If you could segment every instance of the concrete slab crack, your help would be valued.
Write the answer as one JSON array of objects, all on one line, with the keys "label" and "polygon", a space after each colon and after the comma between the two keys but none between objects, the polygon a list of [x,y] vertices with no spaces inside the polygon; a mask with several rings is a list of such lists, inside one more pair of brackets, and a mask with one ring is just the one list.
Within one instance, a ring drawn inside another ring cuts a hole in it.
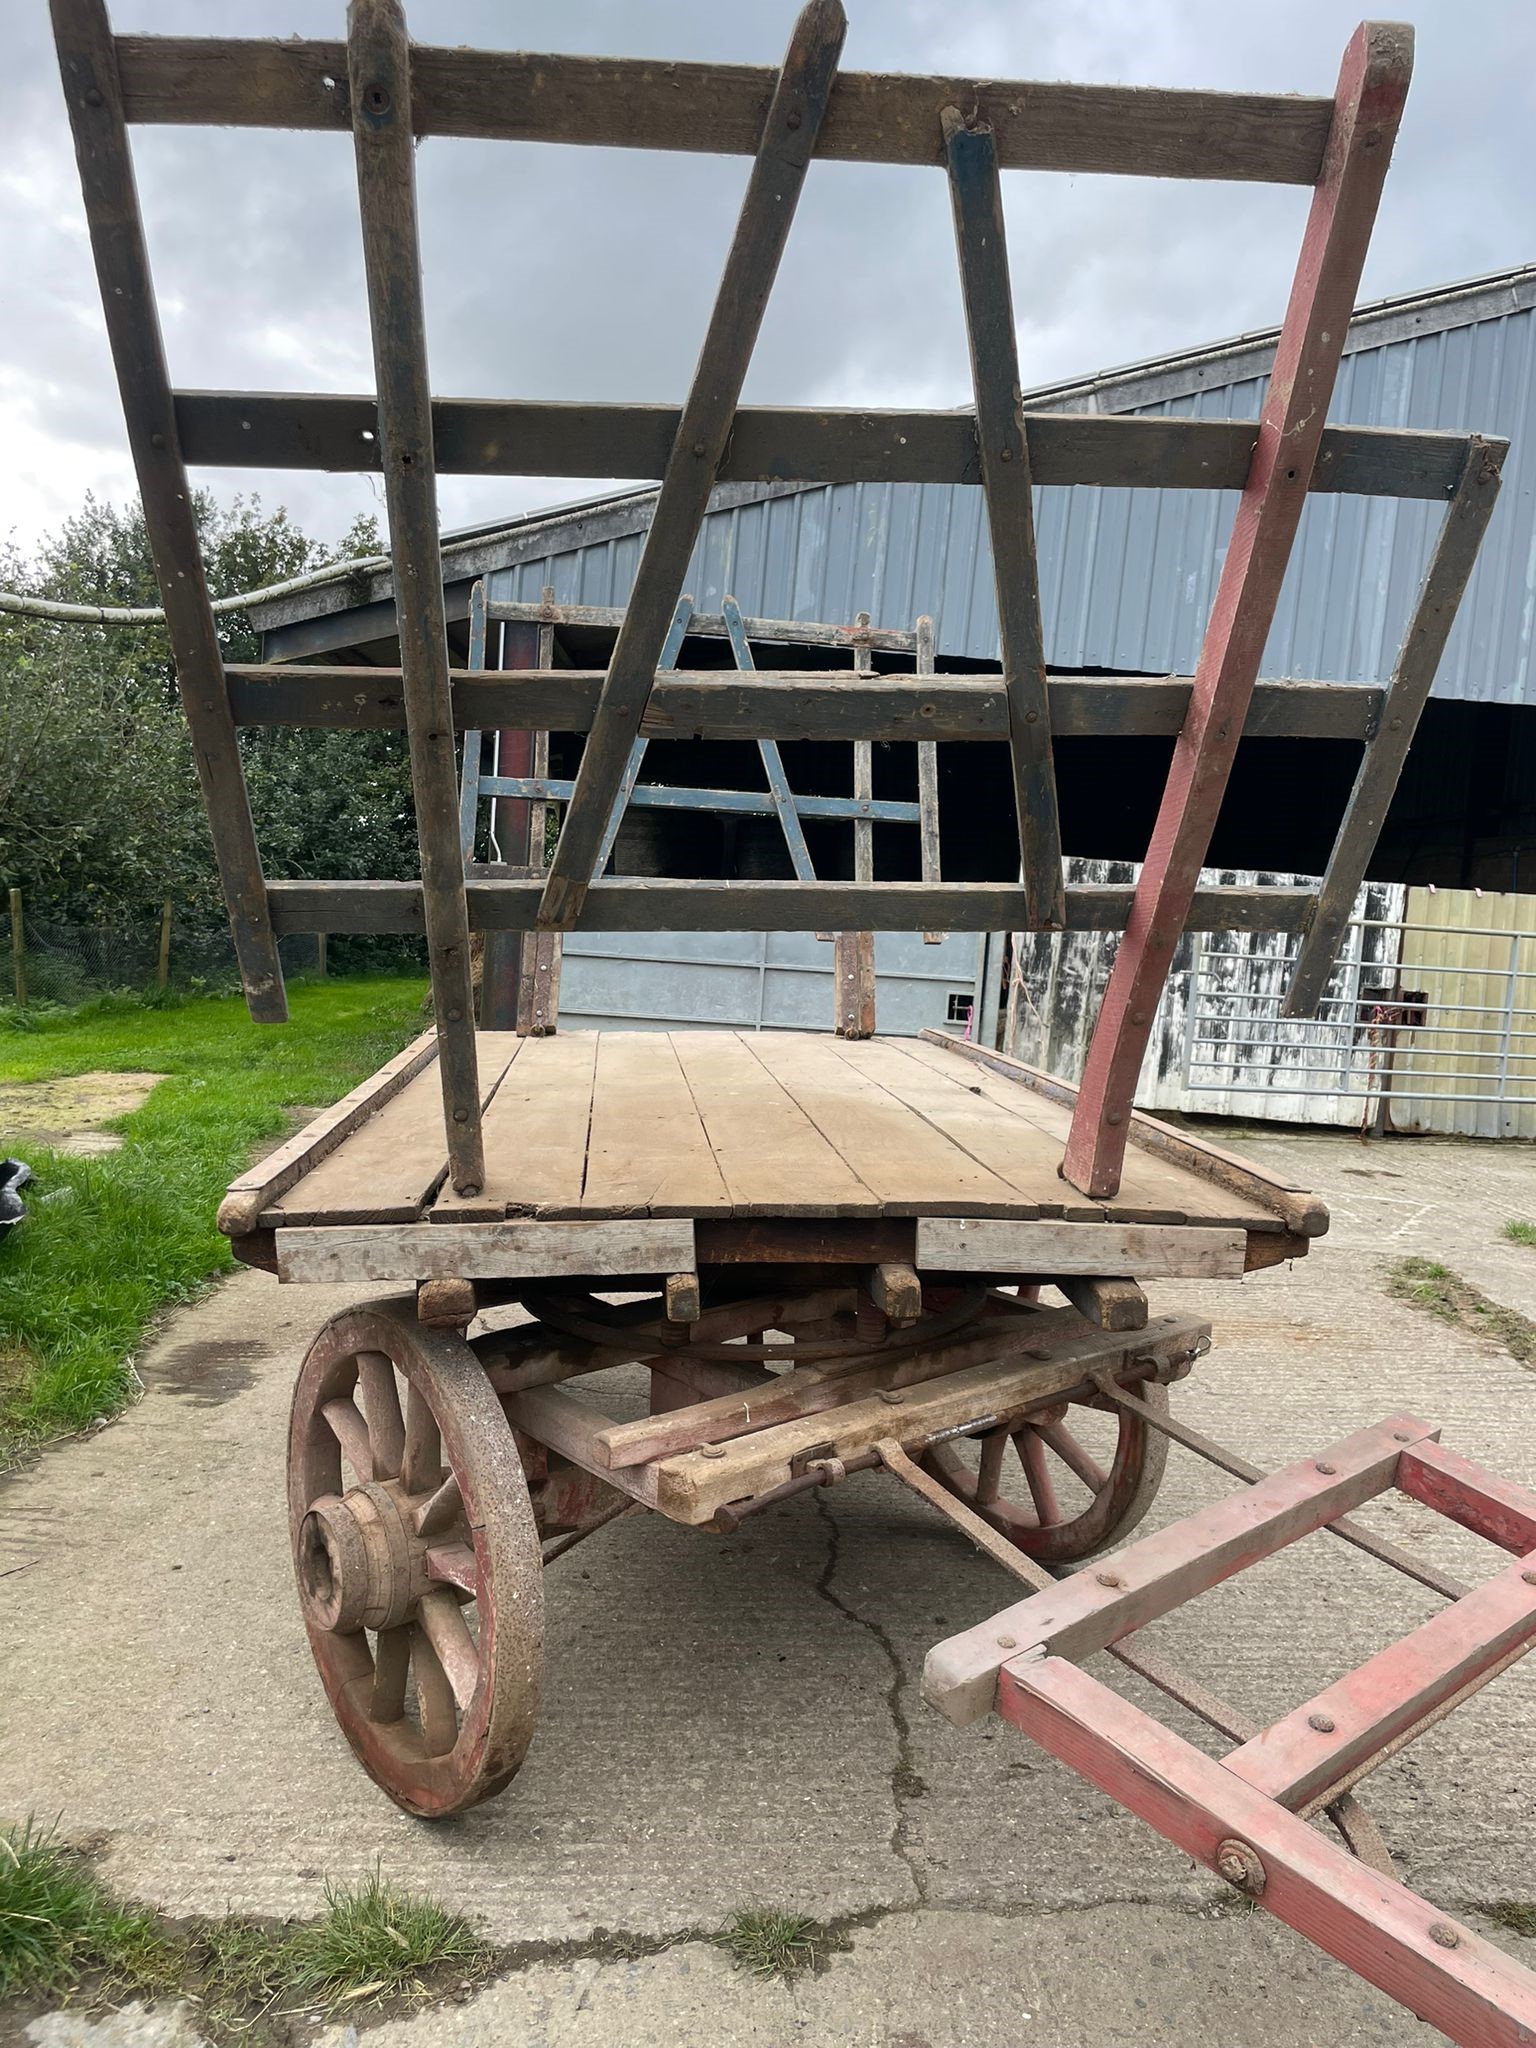
[{"label": "concrete slab crack", "polygon": [[880,1623],[859,1613],[836,1590],[833,1584],[840,1560],[841,1531],[824,1489],[815,1493],[815,1506],[828,1532],[827,1556],[815,1586],[816,1593],[848,1621],[869,1635],[886,1658],[892,1677],[884,1695],[895,1738],[895,1757],[889,1779],[894,1815],[889,1841],[892,1853],[906,1866],[919,1905],[929,1904],[929,1881],[917,1858],[909,1808],[912,1801],[923,1796],[926,1788],[915,1766],[910,1723],[904,1706],[908,1677],[893,1641]]}]

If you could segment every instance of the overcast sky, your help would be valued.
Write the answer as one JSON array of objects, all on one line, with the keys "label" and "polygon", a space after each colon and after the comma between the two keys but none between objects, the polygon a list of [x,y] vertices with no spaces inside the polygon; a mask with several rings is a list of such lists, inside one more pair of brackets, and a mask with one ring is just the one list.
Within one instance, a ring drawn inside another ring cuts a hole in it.
[{"label": "overcast sky", "polygon": [[[418,152],[432,377],[440,394],[678,401],[688,380],[746,174],[746,160],[436,140]],[[372,384],[350,145],[343,135],[138,128],[134,146],[173,379],[185,387],[359,391]],[[1026,388],[1276,323],[1282,312],[1308,196],[1303,189],[1012,173],[1004,176],[1022,375]],[[77,506],[85,490],[125,498],[133,486],[43,0],[0,0],[0,201],[5,273],[0,291],[0,532],[25,546]],[[792,404],[963,404],[969,389],[946,193],[938,171],[832,163],[812,167],[745,393],[750,401]],[[1330,94],[1358,0],[851,0],[845,67]],[[1530,0],[1417,0],[1416,76],[1362,289],[1365,299],[1423,288],[1536,259],[1536,5]],[[793,0],[417,0],[410,22],[421,42],[776,62],[794,14]],[[124,31],[340,36],[345,13],[339,0],[119,0],[113,20]],[[379,486],[363,478],[204,471],[220,494],[252,489],[332,539],[358,510],[381,506]],[[589,481],[448,478],[441,485],[442,522],[449,528],[591,493]]]}]

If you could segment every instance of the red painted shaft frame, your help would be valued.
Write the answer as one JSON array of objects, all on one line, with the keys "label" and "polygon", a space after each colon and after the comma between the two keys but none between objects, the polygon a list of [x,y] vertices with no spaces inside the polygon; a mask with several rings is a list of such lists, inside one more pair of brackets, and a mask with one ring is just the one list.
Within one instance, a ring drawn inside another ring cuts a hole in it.
[{"label": "red painted shaft frame", "polygon": [[1214,831],[1304,504],[1412,67],[1412,32],[1401,25],[1367,23],[1358,28],[1343,57],[1328,148],[1314,194],[1250,465],[1158,816],[1089,1051],[1062,1168],[1066,1180],[1096,1199],[1118,1192],[1134,1092],[1158,1003]]},{"label": "red painted shaft frame", "polygon": [[1448,1919],[1407,1887],[1372,1869],[1068,1661],[1050,1658],[1004,1666],[996,1699],[999,1713],[1069,1767],[1132,1811],[1199,1863],[1219,1874],[1223,1845],[1237,1843],[1257,1856],[1264,1877],[1257,1903],[1466,2048],[1536,2048],[1536,1978],[1478,1935]]}]

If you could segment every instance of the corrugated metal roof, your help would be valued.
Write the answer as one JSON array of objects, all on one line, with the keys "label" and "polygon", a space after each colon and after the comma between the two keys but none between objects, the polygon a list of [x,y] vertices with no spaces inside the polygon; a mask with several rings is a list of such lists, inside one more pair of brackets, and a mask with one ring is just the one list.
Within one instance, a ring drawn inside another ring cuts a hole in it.
[{"label": "corrugated metal roof", "polygon": [[[1353,424],[1494,431],[1512,440],[1501,501],[1436,685],[1436,696],[1479,701],[1536,703],[1531,644],[1536,587],[1536,450],[1530,431],[1536,380],[1536,266],[1459,287],[1382,302],[1356,315],[1329,417]],[[708,515],[688,579],[697,606],[714,609],[727,591],[757,615],[839,621],[867,609],[876,625],[908,628],[922,611],[934,616],[940,651],[986,659],[997,655],[997,620],[981,494],[975,487],[861,484],[759,492],[738,487],[732,503]],[[1188,673],[1198,652],[1236,503],[1234,494],[1049,487],[1037,493],[1038,547],[1049,660],[1062,667]],[[1268,675],[1374,682],[1387,677],[1441,514],[1432,504],[1326,496],[1309,501],[1264,662]],[[1031,407],[1256,418],[1275,336],[1268,332],[1029,395]],[[535,601],[547,581],[564,601],[621,605],[629,595],[650,493],[635,499],[635,532],[594,546],[525,559],[491,579],[494,595]]]}]

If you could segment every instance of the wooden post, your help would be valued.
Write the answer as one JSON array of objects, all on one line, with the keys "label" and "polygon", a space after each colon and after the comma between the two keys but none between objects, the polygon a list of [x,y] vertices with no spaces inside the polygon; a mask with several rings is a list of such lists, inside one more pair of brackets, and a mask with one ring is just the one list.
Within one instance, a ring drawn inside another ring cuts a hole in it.
[{"label": "wooden post", "polygon": [[450,1175],[457,1194],[478,1194],[484,1173],[467,906],[460,843],[459,803],[435,485],[434,452],[415,194],[409,38],[399,0],[350,0],[347,59],[401,660],[422,873],[421,894],[438,1037]]},{"label": "wooden post", "polygon": [[649,698],[666,633],[734,422],[741,388],[826,110],[848,24],[840,0],[808,0],[797,21],[765,116],[739,219],[688,398],[684,404],[638,568],[541,902],[539,924],[562,929],[573,927],[592,880],[604,834]]},{"label": "wooden post", "polygon": [[182,456],[131,161],[114,41],[103,0],[52,0],[52,18],[103,309],[175,667],[247,1005],[258,1023],[287,1021],[283,979],[196,528],[193,493]]},{"label": "wooden post", "polygon": [[[873,931],[843,931],[836,935],[834,959],[836,1035],[852,1039],[866,1039],[874,1035],[876,1024],[876,975]],[[872,819],[856,815],[853,825],[855,883],[870,884],[874,879]],[[872,744],[866,740],[853,742],[853,793],[856,801],[867,804],[872,801]],[[871,616],[865,611],[857,614],[854,659],[855,672],[867,675],[873,673],[873,656],[866,637]]]},{"label": "wooden post", "polygon": [[1329,143],[1317,183],[1244,488],[1154,831],[1091,1041],[1061,1172],[1069,1183],[1098,1200],[1118,1192],[1136,1083],[1175,948],[1187,924],[1246,716],[1317,455],[1334,381],[1411,72],[1412,31],[1399,24],[1374,23],[1358,29],[1343,58]]},{"label": "wooden post", "polygon": [[[941,878],[941,851],[939,827],[939,797],[937,744],[928,740],[917,745],[919,797],[920,873],[924,884],[936,884]],[[932,617],[924,614],[915,621],[915,675],[930,678],[935,672],[935,631]],[[945,935],[937,930],[923,933],[924,945],[941,944]]]},{"label": "wooden post", "polygon": [[22,890],[12,886],[9,890],[9,902],[13,972],[15,999],[18,1006],[24,1006],[29,1002],[25,963],[25,943],[22,900]]},{"label": "wooden post", "polygon": [[160,928],[156,975],[156,988],[162,992],[168,987],[173,910],[172,899],[168,897],[163,900]]}]

